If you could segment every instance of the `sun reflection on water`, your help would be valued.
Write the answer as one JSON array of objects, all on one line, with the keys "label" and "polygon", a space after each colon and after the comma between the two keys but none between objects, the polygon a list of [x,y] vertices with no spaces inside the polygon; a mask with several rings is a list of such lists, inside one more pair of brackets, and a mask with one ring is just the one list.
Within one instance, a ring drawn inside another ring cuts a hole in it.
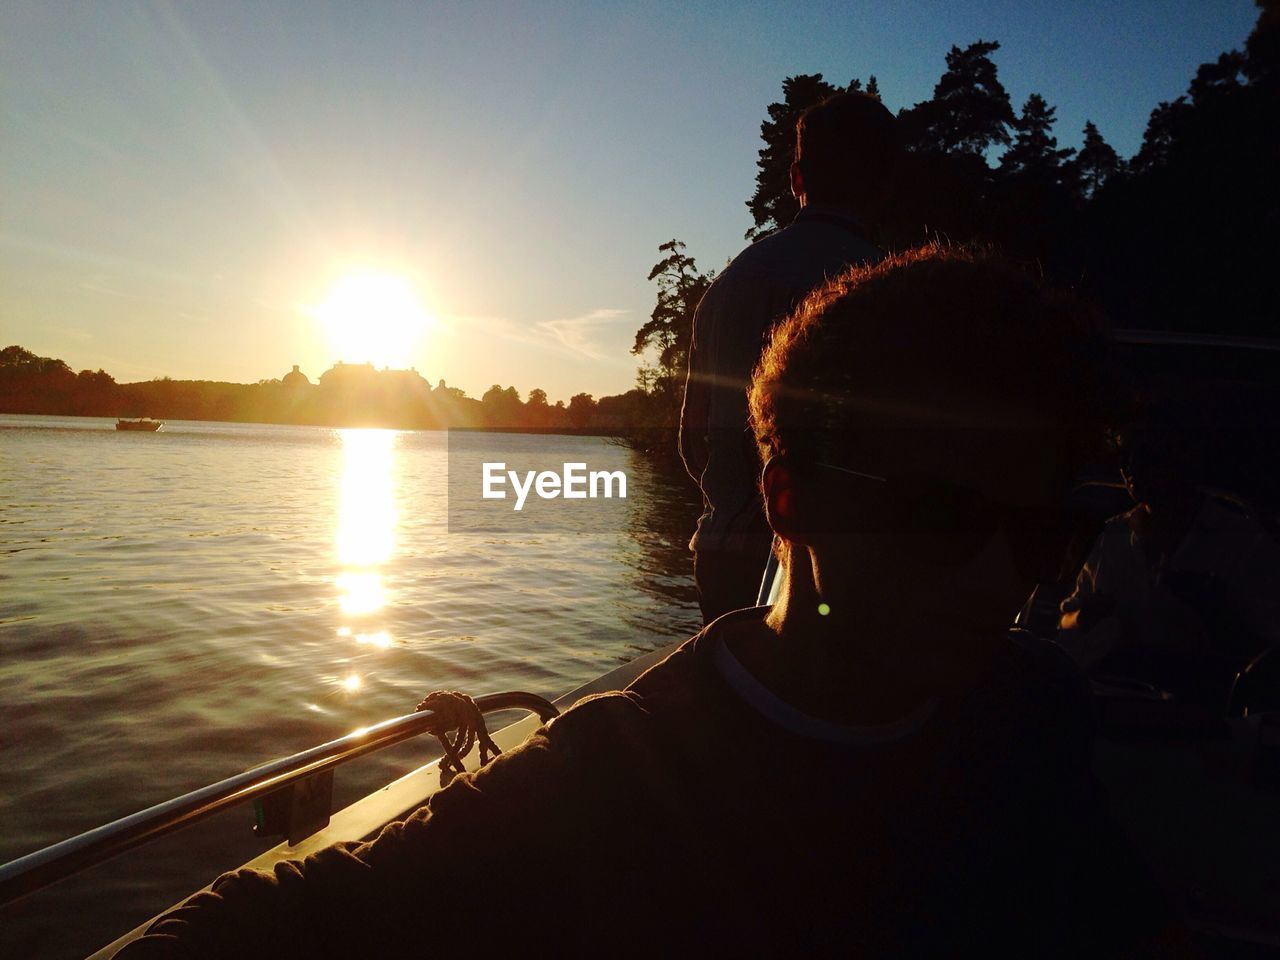
[{"label": "sun reflection on water", "polygon": [[[348,571],[340,574],[335,581],[339,591],[339,605],[343,613],[352,616],[362,616],[375,612],[385,606],[386,596],[381,574],[376,571]],[[351,634],[348,628],[346,635]]]},{"label": "sun reflection on water", "polygon": [[[341,569],[335,580],[340,611],[346,621],[336,629],[338,636],[366,647],[385,649],[393,645],[390,633],[367,620],[388,605],[389,593],[381,568],[394,554],[398,519],[395,500],[395,451],[397,435],[394,431],[371,429],[348,429],[339,431],[342,440],[343,462],[335,537],[336,555]],[[347,692],[355,692],[361,688],[361,678],[353,675],[340,683]]]},{"label": "sun reflection on water", "polygon": [[343,469],[336,541],[339,562],[346,567],[368,567],[382,564],[389,559],[394,549],[397,518],[395,507],[393,466],[396,435],[394,431],[367,429],[339,430],[343,443]]}]

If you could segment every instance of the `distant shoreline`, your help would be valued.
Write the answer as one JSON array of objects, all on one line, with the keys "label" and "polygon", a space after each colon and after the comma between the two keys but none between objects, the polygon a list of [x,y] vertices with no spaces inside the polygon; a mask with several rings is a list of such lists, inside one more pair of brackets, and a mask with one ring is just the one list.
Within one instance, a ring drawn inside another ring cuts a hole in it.
[{"label": "distant shoreline", "polygon": [[[624,439],[627,434],[598,428],[495,426],[451,426],[409,427],[373,423],[345,424],[289,422],[238,419],[234,420],[187,417],[150,417],[163,423],[172,421],[198,423],[219,423],[223,424],[310,427],[322,429],[381,429],[408,432],[440,432],[481,433],[588,437],[599,437],[611,439]],[[97,419],[111,421],[137,418],[118,416],[114,414],[71,414],[67,413],[0,410],[0,416],[43,417],[67,419]]]},{"label": "distant shoreline", "polygon": [[585,392],[552,404],[544,390],[532,388],[524,399],[514,387],[495,384],[478,400],[441,380],[434,387],[414,370],[375,369],[371,364],[336,363],[313,383],[297,366],[281,378],[249,384],[164,378],[141,382],[117,383],[105,370],[75,372],[62,360],[39,356],[15,344],[0,351],[0,412],[52,416],[89,416],[313,426],[336,428],[370,427],[412,430],[448,429],[620,437],[629,442],[640,439],[650,426],[664,426],[674,435],[671,404],[638,388],[616,396],[595,397]]}]

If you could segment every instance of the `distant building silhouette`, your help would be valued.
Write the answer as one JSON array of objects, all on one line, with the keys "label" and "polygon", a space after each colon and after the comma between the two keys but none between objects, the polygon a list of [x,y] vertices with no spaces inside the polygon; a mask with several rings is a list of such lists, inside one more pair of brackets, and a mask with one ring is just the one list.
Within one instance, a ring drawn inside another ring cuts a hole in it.
[{"label": "distant building silhouette", "polygon": [[359,382],[367,383],[372,381],[377,372],[370,362],[350,364],[338,360],[331,368],[320,375],[318,383],[323,388],[330,388],[348,385]]},{"label": "distant building silhouette", "polygon": [[294,364],[291,372],[289,372],[281,379],[284,386],[291,387],[311,386],[311,383],[308,377],[300,371],[299,365]]}]

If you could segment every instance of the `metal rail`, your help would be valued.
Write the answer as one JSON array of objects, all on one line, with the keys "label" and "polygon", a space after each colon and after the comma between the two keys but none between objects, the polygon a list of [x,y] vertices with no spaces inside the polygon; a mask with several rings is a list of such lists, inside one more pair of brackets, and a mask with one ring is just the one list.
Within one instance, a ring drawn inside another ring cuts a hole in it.
[{"label": "metal rail", "polygon": [[[390,719],[288,757],[279,759],[153,806],[9,862],[0,867],[0,907],[133,848],[190,825],[234,805],[261,797],[289,784],[377,750],[438,729],[439,718],[430,710]],[[481,714],[518,708],[535,714],[544,722],[559,714],[556,707],[540,696],[522,692],[508,692],[475,699]]]},{"label": "metal rail", "polygon": [[1116,342],[1137,345],[1202,346],[1269,352],[1280,352],[1280,338],[1270,337],[1249,337],[1245,336],[1124,328],[1112,330],[1111,339]]}]

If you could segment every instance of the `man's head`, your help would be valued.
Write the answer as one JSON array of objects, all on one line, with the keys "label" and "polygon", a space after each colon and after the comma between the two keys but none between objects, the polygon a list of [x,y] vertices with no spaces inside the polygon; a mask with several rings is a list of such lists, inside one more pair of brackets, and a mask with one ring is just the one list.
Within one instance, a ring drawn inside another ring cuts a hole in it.
[{"label": "man's head", "polygon": [[826,596],[872,582],[909,594],[916,614],[964,619],[973,627],[1005,624],[1035,583],[1040,562],[1052,560],[1053,538],[1070,479],[1105,436],[1103,381],[1098,371],[1096,324],[1088,311],[1007,262],[984,251],[930,246],[852,271],[816,292],[776,330],[755,374],[750,399],[753,426],[764,467],[763,484],[769,521],[791,550],[810,557],[818,590]]},{"label": "man's head", "polygon": [[797,122],[795,158],[791,171],[792,191],[801,202],[850,207],[864,215],[874,213],[887,192],[903,153],[896,119],[877,98],[862,93],[841,93],[807,109]]}]

